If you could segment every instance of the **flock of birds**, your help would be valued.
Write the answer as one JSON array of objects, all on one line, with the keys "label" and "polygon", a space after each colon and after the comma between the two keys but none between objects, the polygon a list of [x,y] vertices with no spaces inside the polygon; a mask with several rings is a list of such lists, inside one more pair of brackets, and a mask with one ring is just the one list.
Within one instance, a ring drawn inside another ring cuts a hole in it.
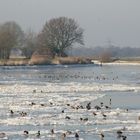
[{"label": "flock of birds", "polygon": [[81,79],[86,80],[91,80],[91,79],[103,81],[106,80],[113,80],[113,81],[118,79],[118,76],[112,77],[110,77],[110,78],[103,75],[97,76],[99,75],[95,75],[94,71],[91,75],[84,75],[80,72],[74,74],[70,73],[72,74],[59,73],[55,74],[57,73],[49,75],[45,74],[47,75],[44,74],[39,76],[39,78],[42,78],[40,79],[44,78],[49,80],[50,81],[59,81],[61,78],[61,80],[64,79],[73,79],[71,80],[78,79],[76,80],[80,79],[83,80]]},{"label": "flock of birds", "polygon": [[[64,75],[66,74],[61,75],[61,74],[57,77],[54,75],[50,75],[48,76],[44,75],[44,78],[46,78],[50,80],[58,80],[64,78],[64,79],[66,78],[79,79],[77,78],[86,79],[103,80],[108,80],[108,78],[104,76],[92,76],[94,77],[88,76],[80,76],[83,74],[77,73],[79,74],[71,75]],[[107,109],[107,110],[111,109],[111,107],[112,101],[110,97],[109,104],[110,105],[104,105],[104,103],[102,102],[98,105],[94,106],[94,109],[98,110],[92,112],[93,116],[97,116],[99,112],[97,111],[100,111],[100,113],[103,117],[104,120],[107,119],[108,116],[103,112],[102,113],[102,109]],[[71,108],[76,110],[81,109],[91,110],[92,109],[91,102],[89,102],[86,105],[86,106],[81,105],[77,106],[72,106],[72,105],[68,103],[65,105]],[[78,140],[80,139],[80,134],[77,132],[66,131],[66,132],[61,134],[63,140],[67,138],[67,136],[72,134],[75,139]],[[127,138],[127,136],[123,134],[123,131],[125,131],[125,128],[121,129],[116,131],[117,137],[118,138],[122,140],[126,140]],[[27,130],[23,130],[23,135],[26,138],[30,136],[30,132]],[[18,112],[21,117],[24,117],[28,115],[28,113],[23,111],[19,112]],[[104,140],[106,136],[105,135],[103,132],[100,132],[99,135],[101,140]],[[84,122],[89,120],[89,118],[88,117],[84,118],[85,117],[79,117],[80,121],[84,121]],[[35,135],[38,138],[42,137],[41,136],[41,132],[42,131],[38,130]],[[3,138],[7,137],[6,133],[2,132],[0,134],[0,139]],[[50,133],[53,136],[55,134],[55,130],[51,128]],[[10,115],[13,116],[14,116],[15,112],[12,110],[10,110]],[[66,120],[70,120],[71,118],[71,117],[67,115],[65,118]],[[32,102],[28,105],[33,106],[37,104],[34,102]],[[118,76],[114,77],[113,76],[111,80],[115,80],[118,79]],[[65,113],[65,110],[62,110],[61,113]],[[40,104],[42,107],[46,105],[44,104]],[[36,90],[33,90],[33,93],[36,93]],[[51,103],[50,101],[50,105],[53,105],[52,101]],[[40,92],[43,93],[43,91]],[[38,77],[41,78],[43,77]],[[128,112],[128,109],[127,110]]]},{"label": "flock of birds", "polygon": [[[102,114],[104,121],[107,117],[107,115],[101,111],[103,110],[101,109],[105,109],[107,110],[111,109],[111,107],[112,101],[110,97],[109,101],[109,105],[104,105],[104,103],[102,102],[98,105],[94,106],[95,111],[91,112],[93,113],[93,116],[97,116],[100,110],[101,115]],[[91,105],[91,102],[88,102],[85,106],[81,105],[75,106],[70,105],[72,104],[67,103],[66,106],[71,107],[71,108],[76,110],[81,109],[86,109],[88,111],[92,109],[93,109]],[[64,139],[67,138],[68,135],[73,135],[73,138],[74,136],[76,140],[80,140],[79,137],[80,139],[80,134],[78,132],[66,131],[66,132],[61,134],[62,140],[66,140]],[[125,128],[121,129],[117,131],[116,130],[117,138],[118,138],[122,140],[126,140],[127,138],[128,137],[123,134],[123,131],[125,131]],[[23,134],[25,137],[26,138],[30,136],[30,132],[26,130],[23,130]],[[23,112],[18,112],[21,117],[24,117],[28,115],[27,112],[25,112],[21,111]],[[105,136],[106,135],[102,132],[100,132],[99,135],[100,135],[100,139],[103,140],[104,140]],[[40,130],[35,134],[36,138],[40,138],[41,136],[41,132]],[[3,138],[7,137],[5,133],[1,132],[3,133],[0,133],[0,139]],[[84,118],[82,117],[81,116],[80,121],[88,121],[88,117]],[[55,130],[53,129],[52,130],[51,128],[50,133],[52,136],[55,134]],[[10,116],[14,116],[15,112],[12,110],[10,110]],[[71,117],[67,115],[65,118],[66,120],[70,120],[71,118]],[[33,106],[37,104],[34,102],[32,102],[28,105]],[[61,113],[65,113],[65,110],[62,110]],[[44,104],[40,104],[42,107],[46,105]],[[33,90],[33,93],[37,92],[35,91],[37,90]],[[53,105],[52,101],[51,103],[50,101],[50,105]],[[128,112],[128,109],[127,110]]]},{"label": "flock of birds", "polygon": [[[65,137],[69,134],[73,134],[72,133],[71,131],[67,131],[66,133],[62,133],[61,137],[62,135],[62,139],[67,138]],[[28,137],[29,135],[29,131],[25,130],[23,133],[25,137]],[[74,137],[78,140],[79,138],[79,134],[76,132],[75,131]],[[39,138],[40,138],[41,134],[39,130],[36,134],[36,137]],[[51,129],[50,132],[51,135],[54,135],[55,133],[54,129]]]}]

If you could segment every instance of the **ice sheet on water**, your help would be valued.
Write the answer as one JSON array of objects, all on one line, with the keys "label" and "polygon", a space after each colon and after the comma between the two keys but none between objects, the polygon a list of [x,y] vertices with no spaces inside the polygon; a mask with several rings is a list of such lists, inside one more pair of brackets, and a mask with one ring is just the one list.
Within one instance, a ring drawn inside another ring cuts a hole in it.
[{"label": "ice sheet on water", "polygon": [[[21,84],[7,85],[0,85],[0,89],[1,93],[6,93],[6,94],[10,93],[14,93],[12,94],[15,95],[19,93],[32,93],[34,89],[34,91],[39,92],[41,91],[45,93],[60,92],[65,93],[65,92],[69,93],[74,92],[88,92],[94,91],[92,92],[105,91],[140,91],[140,87],[135,85],[119,84],[108,84],[90,83],[80,83],[73,82],[69,83],[60,83],[62,84],[56,83],[46,83],[46,85],[25,85]],[[35,92],[34,94],[36,94]]]},{"label": "ice sheet on water", "polygon": [[[69,104],[74,107],[75,107],[84,103],[85,102],[89,102],[101,98],[106,95],[102,91],[133,91],[135,90],[140,91],[140,87],[135,86],[131,85],[113,84],[86,83],[85,83],[79,83],[73,82],[69,83],[46,83],[46,85],[25,85],[21,84],[9,85],[0,85],[0,110],[2,110],[0,113],[0,124],[5,128],[5,132],[8,132],[8,126],[15,127],[15,126],[19,127],[19,131],[9,133],[9,135],[18,134],[22,135],[23,131],[22,127],[32,126],[32,128],[37,127],[42,128],[40,127],[56,126],[54,127],[61,126],[66,130],[65,127],[70,128],[76,128],[83,132],[82,127],[86,127],[88,129],[84,129],[85,133],[91,132],[89,131],[94,128],[95,132],[93,133],[98,133],[101,131],[105,132],[108,131],[112,132],[117,131],[119,125],[125,126],[128,133],[133,131],[140,132],[139,122],[138,117],[140,114],[140,110],[131,110],[130,112],[126,112],[126,110],[122,109],[110,109],[106,111],[104,107],[101,111],[97,111],[93,108],[93,106],[91,110],[86,110],[84,105],[84,109],[80,109],[76,110],[66,105]],[[46,134],[48,134],[49,130],[40,129],[46,139]],[[20,116],[20,112],[27,112],[27,116]],[[88,121],[80,121],[81,117],[85,118],[88,117]],[[14,110],[14,115],[10,115],[10,110]],[[65,116],[69,116],[71,119],[66,121]],[[108,116],[105,120],[103,116],[103,113]],[[93,116],[93,112],[97,112],[97,116]],[[29,133],[37,133],[36,129]],[[32,106],[31,103],[36,103]],[[56,134],[57,132],[60,130],[56,130]],[[64,110],[64,113],[61,111]],[[97,128],[97,132],[95,128]]]}]

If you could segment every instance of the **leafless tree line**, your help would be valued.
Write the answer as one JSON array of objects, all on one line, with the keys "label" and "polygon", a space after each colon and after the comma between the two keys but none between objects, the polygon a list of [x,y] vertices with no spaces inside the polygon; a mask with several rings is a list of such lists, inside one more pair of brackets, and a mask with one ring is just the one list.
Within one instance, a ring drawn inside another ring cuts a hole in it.
[{"label": "leafless tree line", "polygon": [[[23,55],[24,55],[28,58],[30,58],[35,51],[42,52],[39,50],[43,50],[42,54],[43,53],[48,54],[48,53],[52,55],[52,57],[57,56],[66,56],[66,55],[65,51],[76,43],[82,44],[83,45],[84,44],[83,37],[83,29],[79,27],[78,23],[73,19],[65,17],[61,17],[57,18],[54,18],[48,21],[47,21],[40,33],[34,33],[33,31],[23,32],[23,31],[19,25],[15,22],[10,21],[0,25],[0,59],[9,59],[10,53],[12,49],[18,49],[22,50]],[[43,51],[46,50],[46,52]]]}]

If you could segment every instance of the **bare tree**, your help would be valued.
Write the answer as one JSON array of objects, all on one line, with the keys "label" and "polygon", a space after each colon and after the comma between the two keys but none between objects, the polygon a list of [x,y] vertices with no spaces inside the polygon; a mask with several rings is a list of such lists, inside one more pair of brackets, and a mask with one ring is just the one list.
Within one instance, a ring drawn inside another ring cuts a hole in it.
[{"label": "bare tree", "polygon": [[84,44],[83,41],[83,29],[79,27],[79,26],[75,20],[70,18],[64,17],[58,17],[60,18],[56,18],[49,20],[51,21],[46,22],[46,23],[42,31],[39,35],[39,46],[44,47],[46,47],[50,49],[54,56],[56,55],[60,56],[64,56],[65,54],[65,50],[70,47],[75,43]]},{"label": "bare tree", "polygon": [[21,46],[23,42],[22,40],[24,35],[20,27],[17,23],[13,22],[6,22],[6,23],[0,26],[0,58],[3,59],[8,59],[12,48],[15,48]]},{"label": "bare tree", "polygon": [[25,38],[24,45],[22,49],[23,54],[28,58],[31,58],[32,54],[36,51],[37,47],[37,37],[36,33],[32,32],[34,31],[29,30],[29,31],[25,33]]}]

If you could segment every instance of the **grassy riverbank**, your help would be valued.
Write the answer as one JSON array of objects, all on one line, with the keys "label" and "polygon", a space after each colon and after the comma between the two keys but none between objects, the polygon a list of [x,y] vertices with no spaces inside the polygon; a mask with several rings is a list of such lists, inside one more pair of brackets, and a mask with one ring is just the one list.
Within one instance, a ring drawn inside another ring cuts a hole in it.
[{"label": "grassy riverbank", "polygon": [[[0,66],[12,66],[29,65],[45,65],[50,64],[48,65],[63,64],[61,65],[65,64],[69,65],[70,64],[91,64],[96,63],[100,64],[100,60],[96,59],[97,58],[81,57],[56,57],[53,59],[35,59],[37,60],[22,58],[10,59],[4,60],[0,60]],[[140,64],[140,58],[121,58],[114,61],[106,62],[106,64]]]},{"label": "grassy riverbank", "polygon": [[27,65],[39,65],[54,64],[52,65],[57,64],[88,64],[92,63],[91,60],[91,58],[79,57],[56,57],[53,59],[42,59],[44,58],[38,59],[27,59],[23,58],[25,59],[22,58],[18,59],[14,59],[0,60],[0,65],[3,66],[5,65],[10,66]]},{"label": "grassy riverbank", "polygon": [[28,65],[29,63],[29,59],[17,58],[19,59],[12,59],[2,60],[4,59],[0,60],[0,65],[3,66],[11,66],[24,65]]}]

